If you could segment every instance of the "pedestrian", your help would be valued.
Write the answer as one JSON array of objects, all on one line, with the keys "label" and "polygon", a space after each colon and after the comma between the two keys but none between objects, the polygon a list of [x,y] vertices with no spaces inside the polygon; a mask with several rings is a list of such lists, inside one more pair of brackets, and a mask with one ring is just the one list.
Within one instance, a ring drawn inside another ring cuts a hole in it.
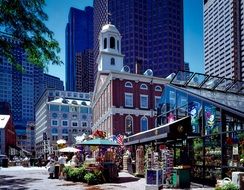
[{"label": "pedestrian", "polygon": [[55,160],[54,159],[50,159],[47,165],[46,166],[47,169],[49,173],[49,178],[52,179],[54,178],[55,166]]},{"label": "pedestrian", "polygon": [[62,152],[59,158],[58,157],[59,167],[59,179],[63,179],[64,177],[63,170],[66,163],[67,158]]},{"label": "pedestrian", "polygon": [[78,167],[79,165],[79,160],[77,156],[77,154],[74,154],[72,157],[70,166],[71,165],[73,167]]}]

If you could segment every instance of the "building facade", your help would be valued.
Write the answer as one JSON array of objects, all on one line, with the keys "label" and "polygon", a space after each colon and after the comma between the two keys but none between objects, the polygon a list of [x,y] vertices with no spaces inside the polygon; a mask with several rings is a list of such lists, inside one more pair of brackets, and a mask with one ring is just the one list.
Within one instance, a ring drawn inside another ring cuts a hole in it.
[{"label": "building facade", "polygon": [[21,41],[19,41],[6,34],[1,34],[0,37],[3,39],[8,41],[14,48],[13,52],[20,65],[24,69],[24,73],[17,70],[13,64],[9,63],[6,57],[0,55],[0,101],[7,102],[10,104],[12,115],[14,125],[16,130],[17,136],[18,146],[25,149],[26,131],[26,126],[28,121],[34,121],[34,106],[36,102],[42,93],[44,88],[43,83],[43,69],[36,68],[34,65],[28,62],[26,53],[24,51],[21,47]]},{"label": "building facade", "polygon": [[62,91],[64,90],[64,86],[63,81],[60,80],[60,78],[47,74],[44,73],[44,89],[49,89],[51,88]]},{"label": "building facade", "polygon": [[65,30],[66,36],[65,35],[66,43],[66,64],[65,62],[66,68],[66,90],[71,91],[77,91],[76,82],[77,78],[76,67],[76,53],[81,52],[86,49],[93,49],[93,8],[91,7],[86,7],[84,11],[72,7],[70,10],[69,15],[68,22],[66,26],[66,32]]},{"label": "building facade", "polygon": [[243,22],[244,10],[244,5],[243,1],[239,0],[232,0],[228,1],[222,0],[218,1],[210,0],[205,0],[204,3],[204,51],[205,73],[216,76],[229,78],[237,80],[244,80],[244,41],[243,43],[244,35],[244,26]]},{"label": "building facade", "polygon": [[0,114],[0,154],[2,154],[6,155],[10,157],[12,155],[11,152],[12,148],[15,148],[16,146],[16,134],[14,126],[12,120],[11,115],[4,115]]},{"label": "building facade", "polygon": [[98,129],[106,132],[107,137],[120,134],[125,135],[130,135],[153,128],[156,124],[156,109],[159,102],[163,87],[164,84],[168,82],[166,79],[155,77],[154,78],[152,70],[147,70],[144,75],[138,74],[130,73],[130,69],[127,65],[123,67],[123,56],[121,53],[121,37],[119,32],[115,26],[107,23],[102,29],[99,36],[100,48],[99,46],[98,65],[98,77],[97,77],[92,101],[93,119],[93,128],[94,130]]},{"label": "building facade", "polygon": [[93,50],[87,49],[89,50],[83,50],[85,51],[76,54],[76,63],[77,65],[76,70],[76,74],[77,78],[76,83],[77,91],[80,92],[92,92],[94,88],[94,79],[93,74],[94,76],[94,70],[93,66],[94,62],[93,55]]},{"label": "building facade", "polygon": [[71,145],[75,143],[75,137],[84,134],[82,133],[91,134],[92,120],[92,114],[90,106],[91,93],[84,93],[65,91],[50,90],[46,90],[36,106],[35,136],[36,152],[37,156],[43,155],[57,151],[57,140],[63,139],[67,141],[67,145]]},{"label": "building facade", "polygon": [[184,68],[183,25],[183,0],[174,0],[170,1],[164,0],[159,1],[157,0],[136,0],[132,1],[128,0],[111,0],[107,1],[101,0],[94,0],[94,62],[95,60],[94,69],[94,75],[95,79],[98,68],[97,65],[98,65],[97,61],[99,53],[99,42],[98,38],[102,27],[110,22],[116,26],[120,32],[122,37],[121,46],[121,52],[125,55],[124,64],[129,66],[132,72],[135,72],[136,68],[136,63],[140,64],[141,71],[137,73],[141,73],[148,69],[152,69],[154,72],[154,76],[161,77],[165,77],[172,73]]}]

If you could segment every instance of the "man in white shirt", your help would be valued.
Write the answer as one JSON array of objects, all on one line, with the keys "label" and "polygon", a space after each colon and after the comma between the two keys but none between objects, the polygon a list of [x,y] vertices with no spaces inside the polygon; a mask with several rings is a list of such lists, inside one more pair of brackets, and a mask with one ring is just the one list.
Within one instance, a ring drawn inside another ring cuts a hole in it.
[{"label": "man in white shirt", "polygon": [[68,157],[64,156],[63,152],[58,159],[59,165],[59,179],[63,179],[64,175],[63,174],[63,170],[66,163],[67,158]]}]

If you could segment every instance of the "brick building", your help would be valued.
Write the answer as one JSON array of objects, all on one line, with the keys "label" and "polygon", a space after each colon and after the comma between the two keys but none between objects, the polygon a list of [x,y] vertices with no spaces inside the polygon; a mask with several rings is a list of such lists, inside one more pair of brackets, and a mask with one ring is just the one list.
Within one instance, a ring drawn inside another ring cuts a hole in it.
[{"label": "brick building", "polygon": [[[108,24],[103,27],[99,37],[100,43],[100,50],[97,61],[98,65],[98,73],[95,85],[92,103],[93,115],[93,130],[99,129],[100,130],[106,131],[108,137],[112,135],[116,135],[121,134],[130,135],[153,128],[156,124],[156,109],[158,104],[165,84],[169,81],[163,78],[154,77],[152,71],[150,70],[145,71],[143,75],[140,74],[130,73],[130,68],[126,66],[123,66],[123,56],[120,49],[120,43],[121,37],[118,31],[114,25]],[[137,69],[138,73],[141,72]]]}]

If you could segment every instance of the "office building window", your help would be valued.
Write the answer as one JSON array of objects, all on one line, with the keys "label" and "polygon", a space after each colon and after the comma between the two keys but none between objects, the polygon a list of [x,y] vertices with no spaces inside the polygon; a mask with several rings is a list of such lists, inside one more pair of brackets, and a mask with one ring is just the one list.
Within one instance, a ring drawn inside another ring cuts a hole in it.
[{"label": "office building window", "polygon": [[148,108],[148,95],[140,95],[140,107],[143,108]]},{"label": "office building window", "polygon": [[161,98],[162,97],[156,96],[155,97],[155,109],[157,109],[159,105]]},{"label": "office building window", "polygon": [[125,93],[125,106],[128,107],[133,107],[133,94],[129,93]]},{"label": "office building window", "polygon": [[132,134],[133,132],[133,117],[129,115],[127,117],[126,115],[125,122],[125,133],[128,134]]},{"label": "office building window", "polygon": [[52,126],[58,126],[58,120],[52,120],[51,123]]},{"label": "office building window", "polygon": [[140,87],[141,88],[139,89],[148,90],[148,86],[145,84],[141,84]]},{"label": "office building window", "polygon": [[140,126],[141,124],[141,133],[143,131],[147,131],[148,129],[148,121],[147,117],[143,116],[141,119]]},{"label": "office building window", "polygon": [[72,122],[72,126],[75,127],[79,126],[78,125],[78,122]]},{"label": "office building window", "polygon": [[131,82],[126,82],[125,85],[125,87],[130,88],[134,87],[133,86]]},{"label": "office building window", "polygon": [[157,91],[161,92],[162,90],[163,89],[159,86],[156,86],[155,89],[155,91]]},{"label": "office building window", "polygon": [[62,121],[62,126],[68,126],[68,122],[69,121],[66,120]]}]

